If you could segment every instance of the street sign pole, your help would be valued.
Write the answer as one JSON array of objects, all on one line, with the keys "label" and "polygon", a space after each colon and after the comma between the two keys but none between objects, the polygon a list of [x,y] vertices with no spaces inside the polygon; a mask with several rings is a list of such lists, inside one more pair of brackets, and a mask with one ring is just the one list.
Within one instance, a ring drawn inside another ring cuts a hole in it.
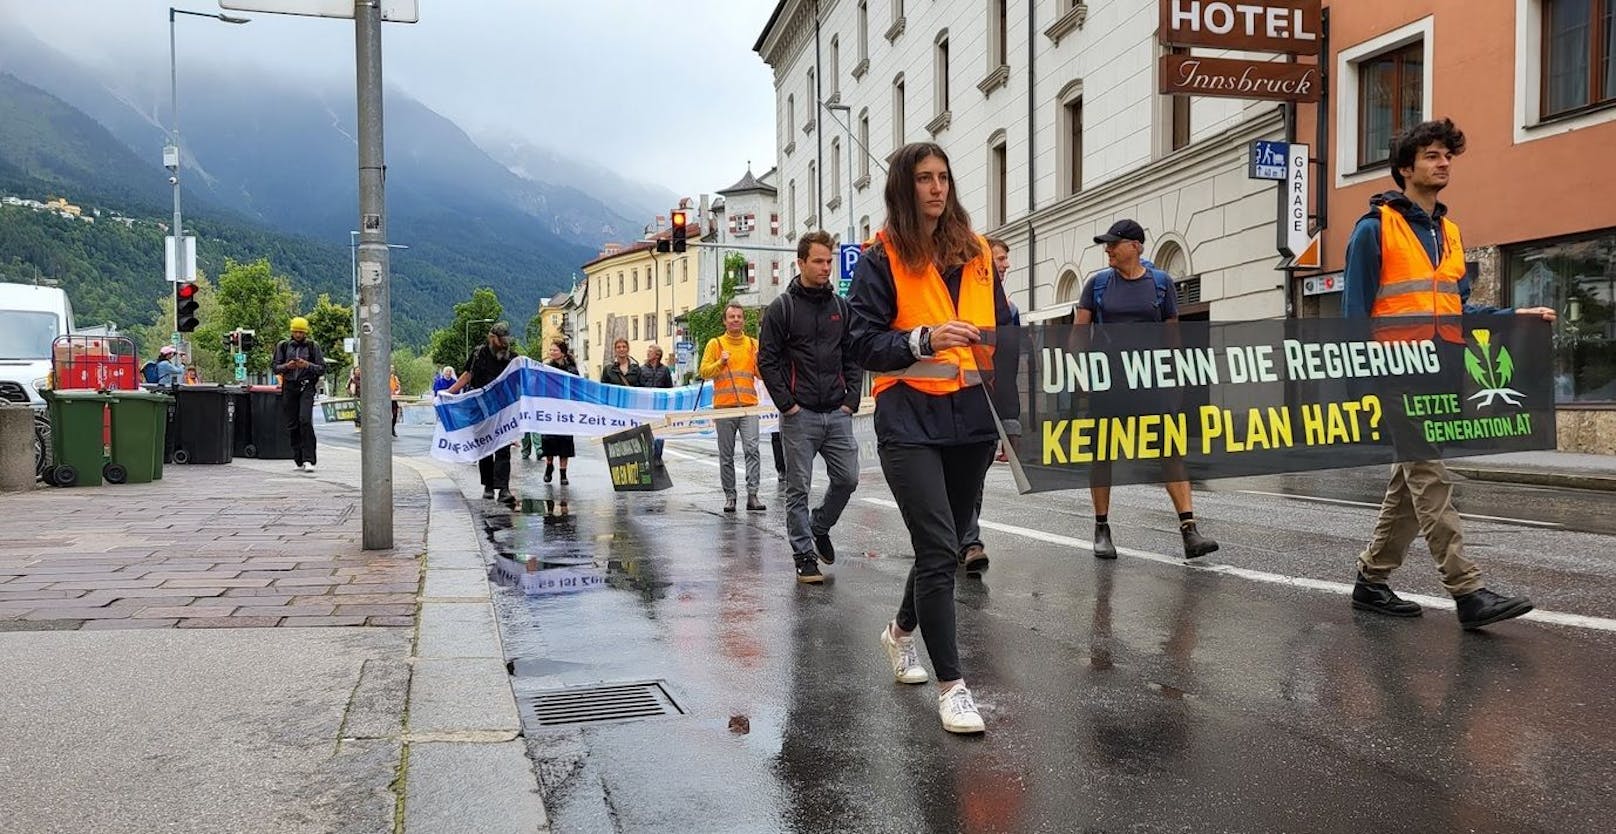
[{"label": "street sign pole", "polygon": [[356,40],[360,236],[356,255],[358,267],[361,391],[362,424],[370,427],[361,438],[362,520],[362,543],[365,550],[391,549],[394,543],[391,433],[384,428],[391,423],[391,396],[387,352],[391,345],[389,250],[386,241],[385,207],[381,32],[382,14],[374,0],[354,0]]}]

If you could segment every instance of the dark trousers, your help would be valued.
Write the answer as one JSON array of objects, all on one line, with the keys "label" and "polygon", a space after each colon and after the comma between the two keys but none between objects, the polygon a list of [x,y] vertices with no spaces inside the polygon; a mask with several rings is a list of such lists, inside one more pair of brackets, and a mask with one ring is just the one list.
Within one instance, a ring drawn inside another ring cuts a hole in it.
[{"label": "dark trousers", "polygon": [[478,461],[481,485],[486,489],[504,490],[508,492],[511,467],[510,459],[511,453],[511,448],[509,444],[502,444],[498,450]]},{"label": "dark trousers", "polygon": [[305,462],[316,464],[316,444],[312,416],[315,392],[313,386],[293,383],[284,388],[280,399],[282,423],[289,438],[295,464],[300,466]]},{"label": "dark trousers", "polygon": [[882,442],[878,450],[884,474],[910,534],[915,556],[896,618],[897,627],[906,631],[920,629],[938,681],[961,680],[956,638],[954,586],[961,541],[959,533],[971,525],[977,496],[995,450],[992,440],[952,446],[928,446]]}]

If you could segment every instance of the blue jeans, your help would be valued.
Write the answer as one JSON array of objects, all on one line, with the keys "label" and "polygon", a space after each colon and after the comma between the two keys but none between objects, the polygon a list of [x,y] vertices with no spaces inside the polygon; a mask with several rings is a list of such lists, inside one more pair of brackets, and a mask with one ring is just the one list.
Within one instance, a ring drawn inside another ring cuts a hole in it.
[{"label": "blue jeans", "polygon": [[[794,414],[781,416],[779,430],[785,457],[787,534],[794,554],[814,553],[814,535],[827,533],[837,523],[858,483],[858,445],[853,434],[851,416],[839,410],[825,413],[800,410]],[[813,460],[816,454],[824,458],[830,482],[820,505],[810,512],[809,499],[813,470]]]}]

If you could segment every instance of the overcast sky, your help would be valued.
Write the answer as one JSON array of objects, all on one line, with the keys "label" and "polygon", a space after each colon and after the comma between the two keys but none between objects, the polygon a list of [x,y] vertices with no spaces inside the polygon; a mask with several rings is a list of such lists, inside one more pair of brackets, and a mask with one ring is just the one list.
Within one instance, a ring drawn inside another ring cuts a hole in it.
[{"label": "overcast sky", "polygon": [[[471,134],[503,130],[686,195],[715,191],[737,180],[750,159],[759,175],[773,165],[774,153],[772,72],[751,49],[773,7],[772,0],[419,0],[420,23],[385,25],[383,43],[386,79],[460,124]],[[204,83],[196,73],[212,61],[255,64],[312,84],[352,83],[354,34],[351,21],[252,13],[253,23],[241,27],[182,17],[178,39],[185,84]],[[167,0],[0,0],[0,26],[19,20],[43,40],[83,60],[156,66],[167,73]],[[194,0],[179,7],[208,12],[219,11],[218,0]]]}]

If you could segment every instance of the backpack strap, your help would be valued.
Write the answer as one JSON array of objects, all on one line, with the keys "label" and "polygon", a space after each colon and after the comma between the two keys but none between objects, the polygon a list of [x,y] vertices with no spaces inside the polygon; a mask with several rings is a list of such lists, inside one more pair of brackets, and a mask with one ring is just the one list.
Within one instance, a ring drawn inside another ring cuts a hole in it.
[{"label": "backpack strap", "polygon": [[1092,294],[1095,308],[1094,313],[1095,323],[1103,323],[1104,317],[1103,313],[1104,309],[1103,297],[1106,290],[1114,273],[1114,269],[1108,267],[1095,273],[1091,279],[1092,285]]},{"label": "backpack strap", "polygon": [[1159,319],[1165,320],[1162,314],[1167,294],[1175,291],[1171,277],[1162,270],[1151,268],[1150,273],[1155,283],[1156,289],[1156,297],[1155,306],[1158,312]]}]

